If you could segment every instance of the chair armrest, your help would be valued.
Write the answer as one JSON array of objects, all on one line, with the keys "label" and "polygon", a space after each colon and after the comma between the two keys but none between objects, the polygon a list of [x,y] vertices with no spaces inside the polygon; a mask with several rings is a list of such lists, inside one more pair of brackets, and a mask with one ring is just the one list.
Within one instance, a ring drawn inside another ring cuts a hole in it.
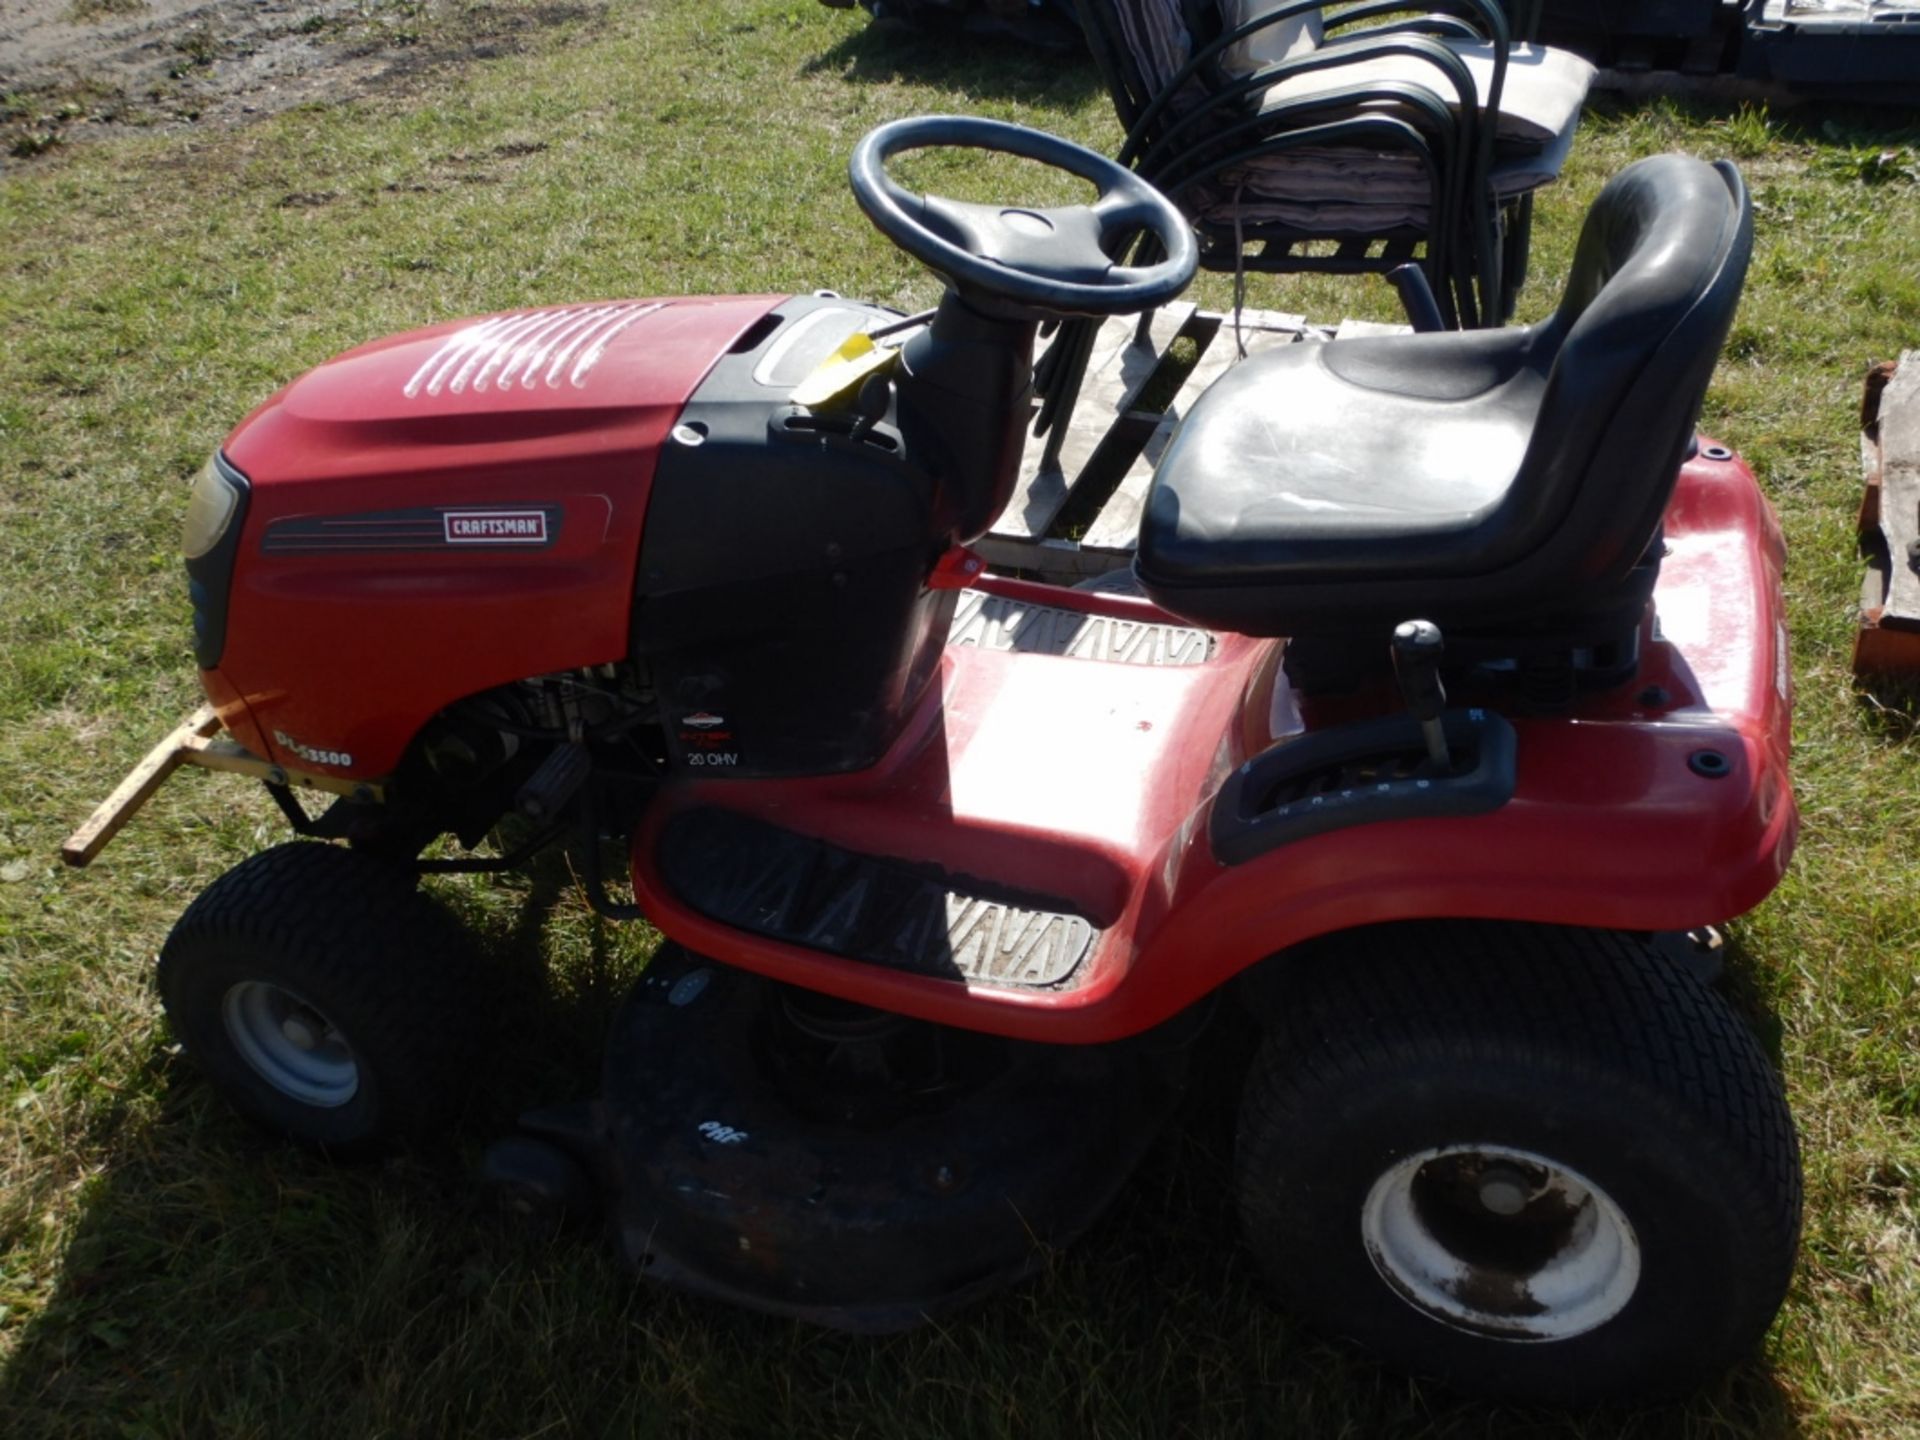
[{"label": "chair armrest", "polygon": [[[1163,189],[1188,183],[1187,177],[1201,167],[1211,172],[1271,148],[1284,149],[1297,142],[1287,138],[1300,127],[1314,128],[1319,143],[1335,143],[1328,127],[1371,115],[1384,115],[1420,135],[1424,147],[1452,173],[1461,138],[1456,114],[1437,93],[1411,83],[1389,82],[1331,90],[1287,100],[1261,112],[1234,106],[1225,124],[1189,126],[1187,120],[1214,119],[1211,107],[1203,107],[1182,119],[1141,156],[1136,167],[1150,182]],[[1179,133],[1192,127],[1198,131],[1189,137]]]},{"label": "chair armrest", "polygon": [[[1169,140],[1213,117],[1233,99],[1256,100],[1254,124],[1276,129],[1285,123],[1284,109],[1302,102],[1319,102],[1320,108],[1355,108],[1385,98],[1438,103],[1457,135],[1457,151],[1451,146],[1445,160],[1451,175],[1459,158],[1466,166],[1461,182],[1468,193],[1479,193],[1492,160],[1492,127],[1481,114],[1477,85],[1464,61],[1438,40],[1419,34],[1368,34],[1266,66],[1215,94],[1215,104],[1198,106],[1167,127],[1150,148],[1162,151]],[[1447,84],[1427,84],[1408,76],[1358,78],[1348,85],[1329,84],[1271,104],[1273,89],[1292,78],[1345,70],[1361,62],[1407,56],[1434,70]],[[1496,67],[1488,105],[1497,106],[1501,73]]]},{"label": "chair armrest", "polygon": [[[1483,106],[1478,85],[1462,56],[1429,34],[1369,30],[1361,36],[1329,42],[1311,52],[1259,68],[1241,79],[1262,94],[1294,77],[1345,68],[1368,61],[1407,57],[1434,68],[1445,81],[1445,86],[1404,76],[1356,79],[1355,87],[1392,81],[1427,85],[1446,102],[1451,90],[1450,108],[1457,108],[1472,127],[1469,112],[1476,115]],[[1497,97],[1490,92],[1485,101],[1487,109],[1496,107]]]},{"label": "chair armrest", "polygon": [[1403,74],[1366,74],[1354,77],[1354,86],[1394,82],[1429,85],[1455,110],[1470,146],[1484,116],[1498,115],[1505,83],[1505,68],[1496,49],[1485,95],[1463,55],[1430,34],[1369,30],[1353,38],[1330,41],[1310,53],[1261,68],[1247,78],[1266,94],[1292,80],[1320,72],[1399,58],[1410,59],[1438,73],[1430,79]]},{"label": "chair armrest", "polygon": [[[1427,136],[1409,120],[1377,111],[1365,111],[1265,134],[1251,144],[1222,153],[1198,154],[1192,151],[1171,161],[1153,177],[1153,183],[1177,203],[1182,195],[1197,186],[1218,179],[1221,173],[1267,156],[1305,148],[1362,144],[1383,149],[1409,151],[1422,161],[1432,178],[1436,203],[1445,203],[1441,178],[1445,167],[1436,156]],[[1178,162],[1191,158],[1195,163],[1183,169]]]},{"label": "chair armrest", "polygon": [[[1409,152],[1421,164],[1428,184],[1428,236],[1431,263],[1444,268],[1463,205],[1462,169],[1453,159],[1458,139],[1452,117],[1437,96],[1414,87],[1375,87],[1346,94],[1336,93],[1287,102],[1277,116],[1245,117],[1173,154],[1158,150],[1143,161],[1141,172],[1188,213],[1198,217],[1206,202],[1188,195],[1202,184],[1229,184],[1223,174],[1291,150],[1319,147]],[[1390,100],[1398,102],[1395,110],[1359,107],[1355,102],[1363,94],[1377,107]]]}]

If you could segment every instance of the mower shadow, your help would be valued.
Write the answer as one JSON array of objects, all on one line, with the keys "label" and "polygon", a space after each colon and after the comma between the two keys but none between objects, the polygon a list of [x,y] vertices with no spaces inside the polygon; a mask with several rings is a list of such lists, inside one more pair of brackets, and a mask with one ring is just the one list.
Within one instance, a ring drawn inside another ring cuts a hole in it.
[{"label": "mower shadow", "polygon": [[[1238,1090],[1258,1034],[1245,1015],[1223,1015],[1197,1050],[1191,1089],[1181,1109],[1107,1215],[1069,1251],[1052,1253],[1035,1279],[970,1310],[907,1334],[870,1338],[814,1330],[701,1302],[679,1302],[710,1339],[780,1359],[795,1397],[832,1398],[841,1433],[976,1435],[1155,1437],[1225,1436],[1295,1440],[1340,1435],[1418,1440],[1550,1436],[1566,1440],[1655,1440],[1659,1437],[1734,1436],[1789,1440],[1803,1433],[1793,1402],[1758,1356],[1684,1403],[1584,1412],[1519,1407],[1471,1399],[1383,1368],[1353,1346],[1313,1335],[1266,1301],[1249,1257],[1234,1246],[1233,1149]],[[817,1417],[808,1412],[792,1428],[810,1433]]]},{"label": "mower shadow", "polygon": [[[1229,1424],[1206,1424],[1172,1406],[1141,1429],[1148,1434],[1227,1433],[1257,1436],[1517,1436],[1548,1435],[1613,1440],[1660,1436],[1723,1435],[1790,1437],[1803,1433],[1789,1398],[1759,1355],[1685,1403],[1584,1413],[1495,1404],[1455,1394],[1436,1382],[1412,1381],[1379,1365],[1354,1346],[1310,1333],[1268,1301],[1251,1257],[1231,1241],[1240,1228],[1234,1200],[1233,1155],[1240,1080],[1259,1038],[1251,1019],[1224,1013],[1198,1054],[1193,1084],[1183,1108],[1108,1217],[1076,1251],[1082,1323],[1104,1333],[1106,1344],[1131,1348],[1145,1365],[1165,1363],[1151,1352],[1156,1339],[1179,1335],[1184,1345],[1216,1356],[1220,1370],[1209,1383],[1238,1398],[1232,1408],[1242,1413]],[[1217,1397],[1195,1393],[1187,1403],[1211,1409]]]},{"label": "mower shadow", "polygon": [[1720,957],[1722,971],[1714,986],[1746,1023],[1776,1071],[1785,1070],[1785,1026],[1773,1005],[1768,1000],[1758,973],[1763,965],[1746,949],[1741,931],[1737,928],[1724,934],[1724,945]]},{"label": "mower shadow", "polygon": [[[8,1334],[12,1351],[0,1373],[0,1431],[11,1439],[91,1428],[119,1434],[477,1435],[567,1432],[674,1436],[881,1434],[1044,1437],[1209,1435],[1455,1437],[1553,1435],[1575,1440],[1800,1435],[1794,1402],[1758,1357],[1684,1405],[1584,1416],[1484,1404],[1382,1369],[1353,1348],[1311,1335],[1265,1299],[1251,1260],[1237,1245],[1232,1155],[1240,1086],[1259,1034],[1236,1004],[1225,1004],[1199,1046],[1188,1096],[1109,1211],[1069,1250],[1046,1253],[1033,1279],[976,1307],[904,1335],[857,1338],[685,1298],[635,1279],[600,1234],[535,1234],[502,1218],[474,1185],[478,1150],[526,1108],[595,1094],[612,1014],[645,960],[637,926],[614,928],[585,909],[567,852],[539,854],[524,876],[430,885],[476,937],[475,982],[495,1017],[488,1064],[474,1077],[467,1124],[431,1150],[370,1168],[348,1168],[261,1137],[231,1116],[184,1059],[157,1041],[144,1059],[158,1114],[115,1116],[64,1251],[41,1262],[60,1274],[51,1302]],[[1765,1017],[1736,944],[1727,955],[1736,1004]]]},{"label": "mower shadow", "polygon": [[867,26],[801,66],[802,75],[835,74],[850,82],[864,84],[905,82],[961,89],[974,96],[1056,107],[1072,105],[1102,90],[1102,83],[1089,55],[1082,53],[1039,53],[1030,49],[960,33],[937,34]]},{"label": "mower shadow", "polygon": [[[510,1230],[474,1194],[475,1155],[466,1143],[374,1165],[341,1165],[254,1132],[227,1112],[185,1063],[156,1047],[150,1062],[165,1071],[163,1113],[157,1124],[130,1123],[106,1163],[90,1178],[70,1240],[55,1260],[59,1281],[47,1305],[11,1330],[0,1376],[0,1431],[13,1440],[59,1435],[470,1435],[523,1432],[487,1418],[503,1399],[485,1383],[492,1359],[462,1350],[477,1338],[476,1312],[495,1305],[501,1283],[572,1287],[616,1324],[631,1284],[590,1245],[551,1251],[541,1238]],[[467,1374],[454,1388],[480,1397],[465,1416],[417,1379],[448,1363]]]},{"label": "mower shadow", "polygon": [[506,927],[486,916],[476,916],[457,890],[436,897],[460,913],[476,951],[476,976],[488,1009],[487,1045],[496,1061],[471,1099],[469,1122],[509,1128],[516,1113],[534,1106],[586,1097],[598,1091],[605,1038],[618,1003],[651,954],[651,943],[638,947],[616,941],[613,924],[588,910],[577,874],[579,866],[570,848],[555,845],[535,855],[524,870],[526,890]]},{"label": "mower shadow", "polygon": [[[232,1114],[165,1034],[155,1039],[125,1090],[156,1098],[141,1112],[122,1104],[100,1122],[107,1157],[91,1166],[68,1242],[49,1263],[60,1277],[49,1303],[6,1329],[0,1376],[0,1434],[13,1440],[42,1435],[497,1433],[481,1414],[423,1425],[377,1395],[360,1395],[359,1377],[388,1370],[408,1348],[424,1373],[471,1328],[462,1325],[417,1350],[405,1337],[424,1314],[481,1303],[502,1272],[540,1286],[570,1285],[604,1317],[617,1320],[635,1288],[607,1251],[590,1243],[561,1246],[504,1218],[474,1184],[480,1147],[531,1105],[593,1094],[612,1011],[639,966],[609,940],[607,923],[583,914],[567,855],[553,849],[535,858],[510,924],[489,923],[465,886],[429,887],[463,923],[475,947],[473,983],[494,1019],[486,1040],[493,1059],[477,1068],[459,1126],[404,1155],[369,1164],[342,1164],[263,1134]],[[0,1255],[10,1261],[29,1253],[30,1232],[0,1231]],[[555,948],[568,952],[564,968],[548,963]]]},{"label": "mower shadow", "polygon": [[1857,718],[1863,733],[1894,747],[1907,745],[1920,735],[1920,678],[1894,675],[1875,675],[1856,678],[1853,689]]},{"label": "mower shadow", "polygon": [[[1249,1260],[1233,1245],[1232,1155],[1237,1089],[1257,1033],[1228,1006],[1197,1053],[1192,1091],[1110,1213],[1069,1252],[1050,1254],[1033,1281],[933,1326],[879,1339],[847,1336],[679,1297],[632,1279],[594,1234],[538,1235],[507,1223],[476,1197],[471,1179],[475,1133],[435,1154],[350,1169],[259,1136],[228,1115],[186,1063],[157,1042],[145,1061],[161,1101],[157,1117],[119,1116],[105,1166],[89,1181],[52,1301],[17,1330],[0,1381],[0,1408],[9,1437],[73,1434],[481,1435],[556,1431],[684,1437],[867,1433],[1042,1437],[1127,1436],[1557,1436],[1607,1440],[1696,1435],[1790,1437],[1800,1433],[1790,1400],[1758,1359],[1685,1405],[1580,1417],[1478,1403],[1386,1372],[1349,1347],[1311,1337],[1263,1300]],[[559,920],[567,883],[563,859],[533,886],[526,918],[489,947],[513,957]],[[583,993],[516,1016],[524,1042],[535,1048],[590,1024],[599,1000]],[[478,1081],[483,1110],[561,1075],[511,1072]]]}]

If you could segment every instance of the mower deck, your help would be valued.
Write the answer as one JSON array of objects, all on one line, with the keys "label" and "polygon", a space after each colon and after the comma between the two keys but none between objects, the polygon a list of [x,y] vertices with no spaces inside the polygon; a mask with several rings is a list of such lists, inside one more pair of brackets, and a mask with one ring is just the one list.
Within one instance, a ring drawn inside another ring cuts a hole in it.
[{"label": "mower deck", "polygon": [[956,1032],[796,993],[668,946],[654,961],[615,1021],[605,1063],[597,1163],[617,1177],[614,1227],[629,1258],[651,1278],[690,1292],[846,1330],[879,1334],[920,1324],[1026,1275],[1093,1223],[1149,1148],[1181,1095],[1190,1030],[1102,1048],[1030,1045]]}]

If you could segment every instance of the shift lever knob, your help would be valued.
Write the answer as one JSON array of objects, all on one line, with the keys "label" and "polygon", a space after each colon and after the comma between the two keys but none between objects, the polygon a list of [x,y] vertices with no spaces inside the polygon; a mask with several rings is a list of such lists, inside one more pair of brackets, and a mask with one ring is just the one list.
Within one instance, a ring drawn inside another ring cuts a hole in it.
[{"label": "shift lever knob", "polygon": [[849,439],[861,440],[875,423],[886,418],[894,398],[894,385],[885,375],[875,374],[868,376],[857,393],[853,408],[855,418],[849,430]]},{"label": "shift lever knob", "polygon": [[1420,723],[1430,756],[1442,768],[1450,768],[1450,754],[1440,718],[1446,699],[1439,673],[1439,663],[1444,651],[1443,638],[1438,626],[1427,620],[1409,620],[1396,627],[1393,638],[1393,662],[1397,681],[1407,708]]}]

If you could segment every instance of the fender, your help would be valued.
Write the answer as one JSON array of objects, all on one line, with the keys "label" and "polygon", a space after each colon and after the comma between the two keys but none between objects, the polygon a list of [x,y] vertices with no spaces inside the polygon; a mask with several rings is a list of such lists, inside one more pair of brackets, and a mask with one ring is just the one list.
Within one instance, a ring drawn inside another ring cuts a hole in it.
[{"label": "fender", "polygon": [[[1022,1038],[1097,1044],[1159,1025],[1267,956],[1333,931],[1408,919],[1489,918],[1658,932],[1721,923],[1759,904],[1785,872],[1798,827],[1788,770],[1791,698],[1781,588],[1784,548],[1776,519],[1744,463],[1713,446],[1685,467],[1666,519],[1668,553],[1644,632],[1637,684],[1584,698],[1572,716],[1517,719],[1517,782],[1512,800],[1488,814],[1385,822],[1323,833],[1229,867],[1211,853],[1205,822],[1224,771],[1273,740],[1275,644],[1224,635],[1207,664],[1182,670],[950,646],[943,685],[880,766],[858,775],[735,787],[712,781],[674,782],[634,836],[635,897],[665,935],[697,952],[792,983],[935,1021]],[[654,858],[672,815],[705,804],[740,810],[852,849],[908,857],[959,874],[1054,896],[1099,927],[1093,951],[1059,987],[1023,988],[909,974],[742,930],[698,911],[675,895]],[[1179,625],[1140,599],[1047,589],[1048,605]],[[1101,773],[1146,777],[1143,791],[1119,801],[1099,785]],[[974,588],[1032,601],[1036,587],[987,578]],[[1725,763],[1695,764],[1704,751]]]}]

